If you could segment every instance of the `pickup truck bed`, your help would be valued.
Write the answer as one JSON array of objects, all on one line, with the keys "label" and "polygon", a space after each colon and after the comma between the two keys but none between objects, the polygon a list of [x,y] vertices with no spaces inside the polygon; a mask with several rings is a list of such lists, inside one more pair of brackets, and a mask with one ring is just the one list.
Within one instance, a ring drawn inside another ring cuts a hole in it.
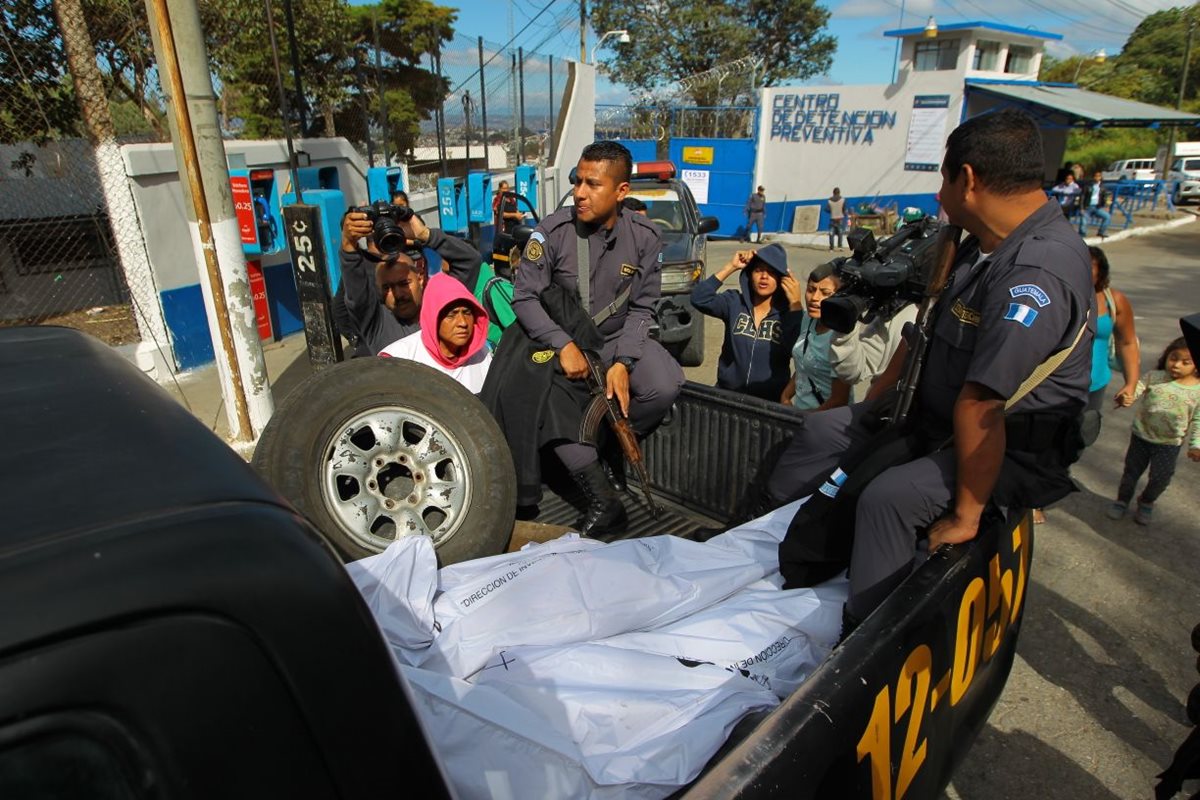
[{"label": "pickup truck bed", "polygon": [[[0,329],[0,420],[7,439],[0,460],[6,518],[0,533],[0,667],[0,796],[118,798],[378,798],[404,792],[422,798],[449,795],[442,767],[427,743],[374,620],[328,544],[234,453],[125,360],[94,339],[62,328]],[[1033,533],[1021,512],[991,522],[970,545],[940,550],[909,578],[795,693],[716,758],[681,797],[937,798],[986,719],[1011,669],[1030,566]],[[653,488],[674,510],[672,521],[722,520],[737,510],[797,421],[786,408],[689,384],[672,419],[646,442]]]}]

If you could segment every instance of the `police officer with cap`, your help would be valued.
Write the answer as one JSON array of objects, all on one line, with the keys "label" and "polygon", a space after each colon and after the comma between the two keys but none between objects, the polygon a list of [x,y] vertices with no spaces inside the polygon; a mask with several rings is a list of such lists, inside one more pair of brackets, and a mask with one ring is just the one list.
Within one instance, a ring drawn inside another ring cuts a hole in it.
[{"label": "police officer with cap", "polygon": [[[523,329],[532,339],[556,352],[562,372],[571,380],[584,380],[589,369],[582,352],[570,334],[552,319],[541,302],[541,294],[553,284],[576,292],[605,341],[598,355],[606,370],[607,394],[618,402],[636,432],[645,435],[664,417],[685,381],[681,368],[657,342],[649,339],[654,307],[661,290],[661,233],[652,220],[622,207],[633,171],[630,151],[615,141],[598,141],[584,148],[577,166],[572,206],[565,207],[543,218],[526,244],[515,278],[512,306]],[[624,507],[600,464],[594,443],[563,441],[553,450],[586,495],[589,505],[578,526],[584,534],[620,532],[627,523]]]},{"label": "police officer with cap", "polygon": [[[928,549],[975,538],[987,503],[1033,508],[1073,490],[1066,469],[1079,452],[1078,419],[1088,395],[1095,306],[1087,247],[1042,189],[1044,170],[1041,137],[1035,122],[1021,111],[1004,111],[963,122],[948,139],[939,198],[951,221],[968,232],[934,313],[930,341],[916,400],[917,431],[923,444],[917,458],[883,471],[868,483],[856,502],[847,621],[851,626],[869,614],[911,570],[918,534],[928,532]],[[869,440],[868,402],[810,415],[767,482],[772,502],[787,502],[831,475],[844,451]],[[897,383],[908,348],[903,344],[868,396],[878,398]],[[785,578],[789,575],[791,546],[786,539],[779,552]]]}]

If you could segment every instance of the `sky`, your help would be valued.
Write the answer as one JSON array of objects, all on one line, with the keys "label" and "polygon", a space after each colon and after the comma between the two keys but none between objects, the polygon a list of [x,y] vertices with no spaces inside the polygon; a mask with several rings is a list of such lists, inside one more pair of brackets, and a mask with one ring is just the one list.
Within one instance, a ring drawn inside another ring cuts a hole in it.
[{"label": "sky", "polygon": [[[1063,41],[1047,43],[1047,53],[1057,57],[1093,53],[1101,48],[1110,56],[1118,53],[1130,33],[1147,14],[1185,4],[1184,0],[945,0],[829,0],[822,4],[832,12],[827,28],[839,43],[829,74],[807,81],[811,84],[885,84],[891,81],[895,54],[895,40],[881,35],[886,30],[923,26],[931,14],[941,24],[984,21],[1023,26],[1064,35]],[[578,3],[574,0],[438,0],[443,4],[460,8],[456,31],[500,43],[508,40],[510,7],[516,45],[557,57],[575,59],[579,58]],[[629,92],[602,79],[597,85],[598,103],[619,103],[627,101]],[[589,60],[597,34],[589,31]],[[901,2],[904,6],[901,26]]]}]

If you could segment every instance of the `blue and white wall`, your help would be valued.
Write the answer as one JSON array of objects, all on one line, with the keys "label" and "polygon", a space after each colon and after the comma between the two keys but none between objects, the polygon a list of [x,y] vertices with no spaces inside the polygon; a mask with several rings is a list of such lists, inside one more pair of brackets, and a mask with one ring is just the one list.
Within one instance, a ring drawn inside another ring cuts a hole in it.
[{"label": "blue and white wall", "polygon": [[[171,144],[124,145],[122,152],[145,238],[146,246],[177,368],[184,370],[207,364],[215,358],[201,291],[199,269],[194,256],[181,183]],[[365,162],[344,138],[302,140],[296,147],[310,155],[312,167],[335,166],[347,206],[366,203]],[[301,330],[303,325],[288,251],[261,258],[273,330],[277,338]],[[226,154],[243,156],[246,166],[253,169],[273,168],[281,196],[291,188],[285,144],[281,141],[227,141]]]},{"label": "blue and white wall", "polygon": [[[918,207],[932,214],[938,209],[935,197],[941,182],[938,170],[946,138],[962,118],[964,85],[961,75],[954,72],[904,73],[899,84],[876,86],[781,87],[763,89],[754,183],[765,187],[767,198],[766,229],[790,232],[795,208],[802,205],[822,205],[834,187],[839,187],[851,208],[862,202]],[[919,127],[930,120],[930,113],[918,114],[918,129],[912,129],[915,105],[935,108],[945,105],[944,120],[933,129]],[[913,137],[926,142],[925,157],[916,163],[906,161],[911,130]],[[828,215],[822,210],[818,230],[828,229]]]}]

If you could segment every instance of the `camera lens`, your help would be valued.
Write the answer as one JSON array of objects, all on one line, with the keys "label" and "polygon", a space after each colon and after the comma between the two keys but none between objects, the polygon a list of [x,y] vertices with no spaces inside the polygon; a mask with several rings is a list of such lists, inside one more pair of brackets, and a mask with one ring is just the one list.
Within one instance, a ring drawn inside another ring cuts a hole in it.
[{"label": "camera lens", "polygon": [[850,333],[854,328],[858,320],[866,310],[869,304],[867,299],[852,295],[840,295],[836,294],[821,301],[821,323],[836,332],[843,334]]},{"label": "camera lens", "polygon": [[374,224],[373,238],[377,247],[381,252],[391,255],[401,252],[404,248],[406,243],[406,237],[393,220],[387,217],[380,217]]}]

